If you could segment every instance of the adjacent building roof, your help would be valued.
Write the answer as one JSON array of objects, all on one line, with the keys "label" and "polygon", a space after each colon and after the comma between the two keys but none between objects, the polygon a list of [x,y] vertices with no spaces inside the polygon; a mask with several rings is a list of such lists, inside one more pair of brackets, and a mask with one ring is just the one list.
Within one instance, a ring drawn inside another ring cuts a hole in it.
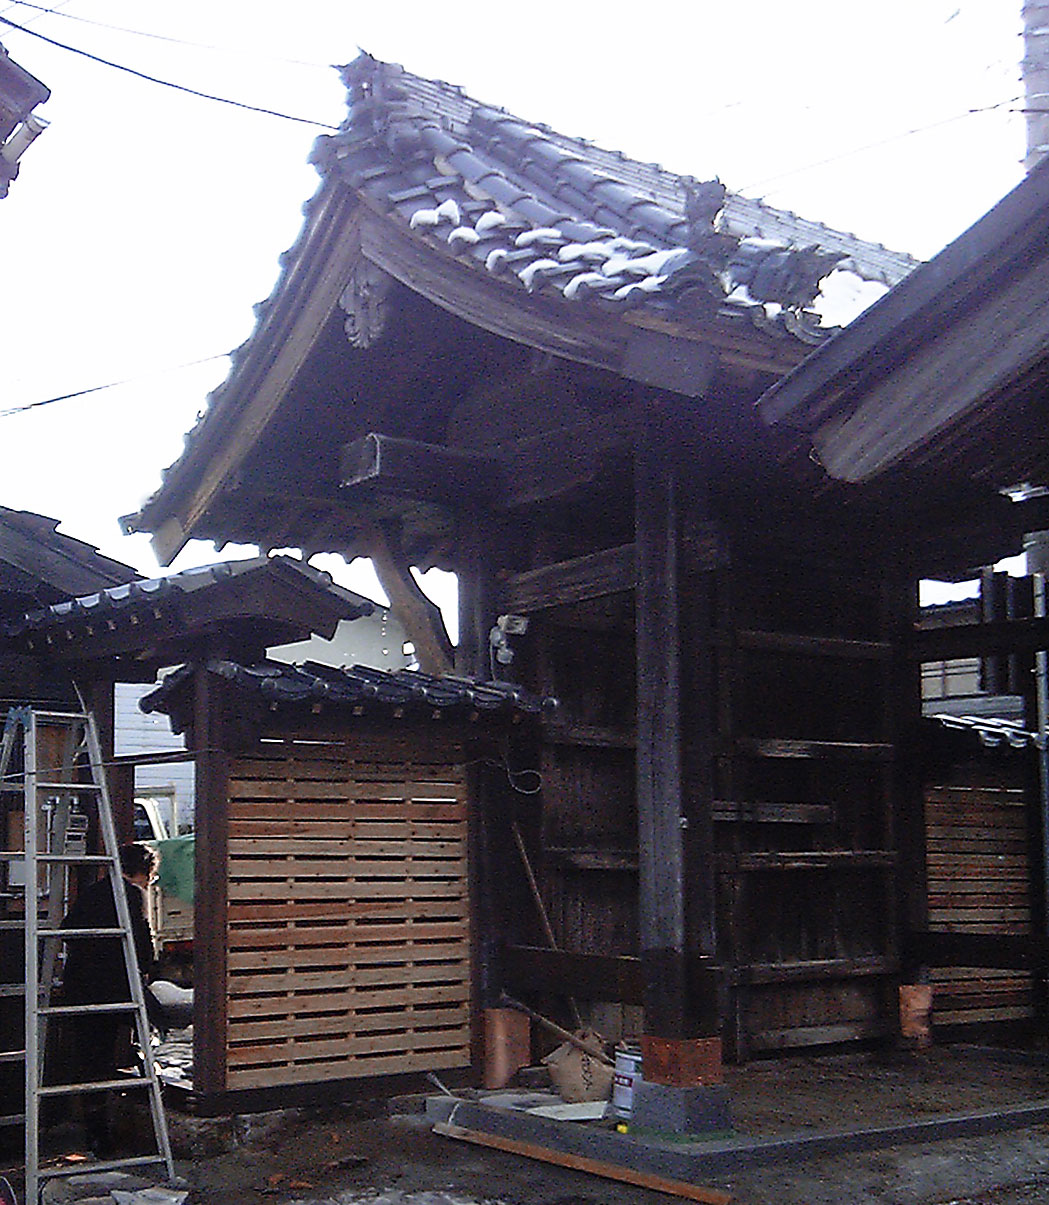
[{"label": "adjacent building roof", "polygon": [[[353,349],[367,349],[382,341],[394,304],[405,304],[405,322],[426,330],[433,320],[399,300],[408,294],[459,320],[448,336],[462,343],[471,327],[563,360],[607,370],[621,378],[695,397],[704,395],[719,357],[747,372],[780,375],[825,334],[812,307],[822,279],[837,265],[890,286],[916,266],[914,260],[755,201],[731,196],[717,180],[702,182],[634,161],[482,104],[453,87],[363,55],[344,69],[350,107],[339,133],[319,139],[313,156],[323,179],[271,297],[259,307],[255,333],[233,356],[233,368],[156,494],[124,522],[129,531],[152,531],[158,557],[167,562],[189,538],[270,540],[266,521],[247,497],[248,489],[267,490],[266,473],[251,481],[240,470],[273,430],[300,435],[287,413],[319,398],[338,369],[346,394],[357,389],[345,360],[335,368],[332,321],[335,317]],[[301,440],[319,503],[339,484],[315,426]],[[332,538],[319,512],[282,534],[299,541],[311,523],[322,543]],[[356,361],[362,391],[372,396],[383,387]]]},{"label": "adjacent building roof", "polygon": [[18,161],[25,149],[47,124],[33,114],[33,110],[49,98],[50,90],[40,81],[12,60],[4,47],[0,44],[0,198],[6,197],[11,181],[18,175]]},{"label": "adjacent building roof", "polygon": [[158,667],[179,664],[209,646],[258,655],[267,647],[318,634],[331,637],[340,619],[353,619],[374,612],[373,602],[334,584],[330,576],[290,556],[254,558],[191,569],[163,578],[134,581],[35,610],[0,625],[0,637],[6,649],[77,663],[108,661],[113,676],[131,680],[144,676],[150,679]]},{"label": "adjacent building roof", "polygon": [[81,595],[134,581],[139,576],[132,568],[101,554],[92,546],[57,531],[59,521],[30,512],[0,507],[0,618],[14,618],[34,607],[45,606],[76,595]]},{"label": "adjacent building roof", "polygon": [[[240,695],[264,703],[268,709],[326,706],[357,716],[382,715],[403,718],[431,719],[483,715],[514,717],[538,714],[556,707],[554,700],[540,698],[511,683],[448,676],[436,677],[412,670],[387,671],[361,666],[339,669],[310,662],[296,667],[268,660],[249,665],[229,660],[210,660],[204,666],[207,672],[229,683]],[[159,687],[141,698],[140,707],[147,712],[162,712],[171,716],[176,732],[185,724],[185,694],[197,667],[189,664],[167,676]]]},{"label": "adjacent building roof", "polygon": [[1049,487],[1049,431],[1044,400],[1049,381],[1049,301],[1044,284],[1049,267],[1049,159],[1044,159],[1027,178],[973,226],[775,384],[761,398],[758,409],[767,422],[800,430],[830,475],[849,482],[867,482],[896,470],[907,472],[910,482],[976,483],[992,492],[1016,485],[1018,496]]}]

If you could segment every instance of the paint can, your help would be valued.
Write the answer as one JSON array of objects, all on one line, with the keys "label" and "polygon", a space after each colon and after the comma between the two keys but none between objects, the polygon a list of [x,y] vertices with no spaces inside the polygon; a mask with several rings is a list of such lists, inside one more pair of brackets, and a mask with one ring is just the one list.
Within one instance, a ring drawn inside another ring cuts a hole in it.
[{"label": "paint can", "polygon": [[616,1049],[613,1079],[612,1112],[616,1117],[628,1119],[632,1116],[635,1084],[642,1079],[642,1059],[640,1049],[633,1047],[620,1047]]}]

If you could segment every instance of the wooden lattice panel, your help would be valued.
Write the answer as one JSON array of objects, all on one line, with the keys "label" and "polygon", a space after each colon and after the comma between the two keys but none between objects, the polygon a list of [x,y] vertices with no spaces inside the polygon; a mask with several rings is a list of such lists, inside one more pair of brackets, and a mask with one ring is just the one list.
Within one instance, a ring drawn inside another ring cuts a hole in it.
[{"label": "wooden lattice panel", "polygon": [[[1026,806],[1023,791],[989,787],[943,786],[928,789],[926,796],[929,922],[931,929],[958,933],[1023,935],[1031,932],[1028,844]],[[1029,974],[1008,970],[943,967],[932,972],[935,1022],[946,1024],[1014,1021],[1033,1017],[1032,979]]]},{"label": "wooden lattice panel", "polygon": [[232,765],[230,786],[227,1086],[231,1089],[463,1067],[471,1062],[471,978],[465,789],[461,767],[449,764],[385,762],[362,757],[360,747],[290,741],[271,744],[272,756],[241,758]]}]

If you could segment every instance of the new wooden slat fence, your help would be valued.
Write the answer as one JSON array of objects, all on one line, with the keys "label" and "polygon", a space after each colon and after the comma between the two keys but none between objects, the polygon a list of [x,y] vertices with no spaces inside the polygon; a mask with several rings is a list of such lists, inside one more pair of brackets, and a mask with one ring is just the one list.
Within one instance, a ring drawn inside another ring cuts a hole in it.
[{"label": "new wooden slat fence", "polygon": [[404,763],[391,760],[388,748],[288,740],[274,742],[262,755],[241,757],[231,766],[229,818],[227,1087],[234,1089],[467,1067],[471,1058],[471,940],[467,870],[467,823],[463,769],[453,764],[414,762],[406,746]]},{"label": "new wooden slat fence", "polygon": [[[927,790],[925,808],[927,844],[929,925],[933,930],[958,933],[1023,935],[1031,932],[1030,875],[1026,805],[1022,791],[982,786],[937,786]],[[1011,970],[951,967],[932,971],[935,1021],[941,1025],[1017,1021],[1034,1016],[1031,975]]]}]

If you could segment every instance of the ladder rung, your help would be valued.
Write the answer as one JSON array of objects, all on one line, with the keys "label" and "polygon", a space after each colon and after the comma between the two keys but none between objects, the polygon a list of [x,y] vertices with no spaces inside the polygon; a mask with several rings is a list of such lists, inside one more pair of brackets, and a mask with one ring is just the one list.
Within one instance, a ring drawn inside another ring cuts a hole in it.
[{"label": "ladder rung", "polygon": [[124,933],[124,929],[108,927],[110,928],[82,928],[78,929],[44,928],[38,929],[37,936],[41,938],[101,937],[121,937]]},{"label": "ladder rung", "polygon": [[94,1013],[135,1011],[138,1006],[132,1001],[74,1005],[66,1005],[41,1007],[38,1011],[40,1015],[83,1015]]},{"label": "ladder rung", "polygon": [[[91,865],[114,864],[114,859],[104,854],[89,855],[85,854],[63,854],[39,852],[36,856],[36,860],[40,863],[58,863],[72,865]],[[23,849],[13,851],[0,851],[0,861],[27,861],[27,854]]]},{"label": "ladder rung", "polygon": [[19,1050],[0,1051],[0,1063],[15,1062],[23,1062],[25,1058],[25,1049]]},{"label": "ladder rung", "polygon": [[26,1119],[24,1113],[18,1113],[20,1114],[0,1115],[0,1127],[19,1125],[23,1125]]},{"label": "ladder rung", "polygon": [[58,793],[71,793],[83,791],[92,791],[99,792],[103,790],[102,784],[90,782],[76,782],[70,783],[43,781],[39,781],[35,784],[37,789],[50,791]]},{"label": "ladder rung", "polygon": [[0,931],[10,931],[21,930],[25,928],[25,920],[2,920],[0,923]]},{"label": "ladder rung", "polygon": [[[37,861],[43,863],[49,863],[73,865],[90,865],[113,864],[114,859],[106,855],[69,854],[45,853],[40,852],[37,856]],[[26,854],[19,855],[24,858]]]},{"label": "ladder rung", "polygon": [[166,1164],[166,1158],[158,1152],[157,1154],[131,1157],[117,1160],[93,1161],[85,1163],[76,1163],[61,1167],[41,1169],[39,1175],[40,1180],[71,1176],[83,1175],[124,1168],[160,1164]]},{"label": "ladder rung", "polygon": [[[36,789],[49,791],[53,793],[73,793],[93,791],[102,791],[102,784],[90,782],[63,782],[37,781],[35,785]],[[26,785],[23,779],[17,782],[7,781],[0,783],[0,791],[11,793],[23,793]]]},{"label": "ladder rung", "polygon": [[89,717],[83,713],[69,713],[45,710],[34,710],[33,714],[37,720],[59,721],[82,724],[87,722]]},{"label": "ladder rung", "polygon": [[6,984],[0,986],[0,998],[7,997],[19,997],[25,995],[25,984]]},{"label": "ladder rung", "polygon": [[151,1086],[151,1080],[145,1077],[129,1076],[127,1078],[102,1081],[91,1081],[79,1083],[46,1085],[38,1088],[37,1093],[41,1096],[51,1096],[70,1095],[82,1092],[97,1092],[113,1090],[123,1090],[135,1088],[145,1088]]}]

